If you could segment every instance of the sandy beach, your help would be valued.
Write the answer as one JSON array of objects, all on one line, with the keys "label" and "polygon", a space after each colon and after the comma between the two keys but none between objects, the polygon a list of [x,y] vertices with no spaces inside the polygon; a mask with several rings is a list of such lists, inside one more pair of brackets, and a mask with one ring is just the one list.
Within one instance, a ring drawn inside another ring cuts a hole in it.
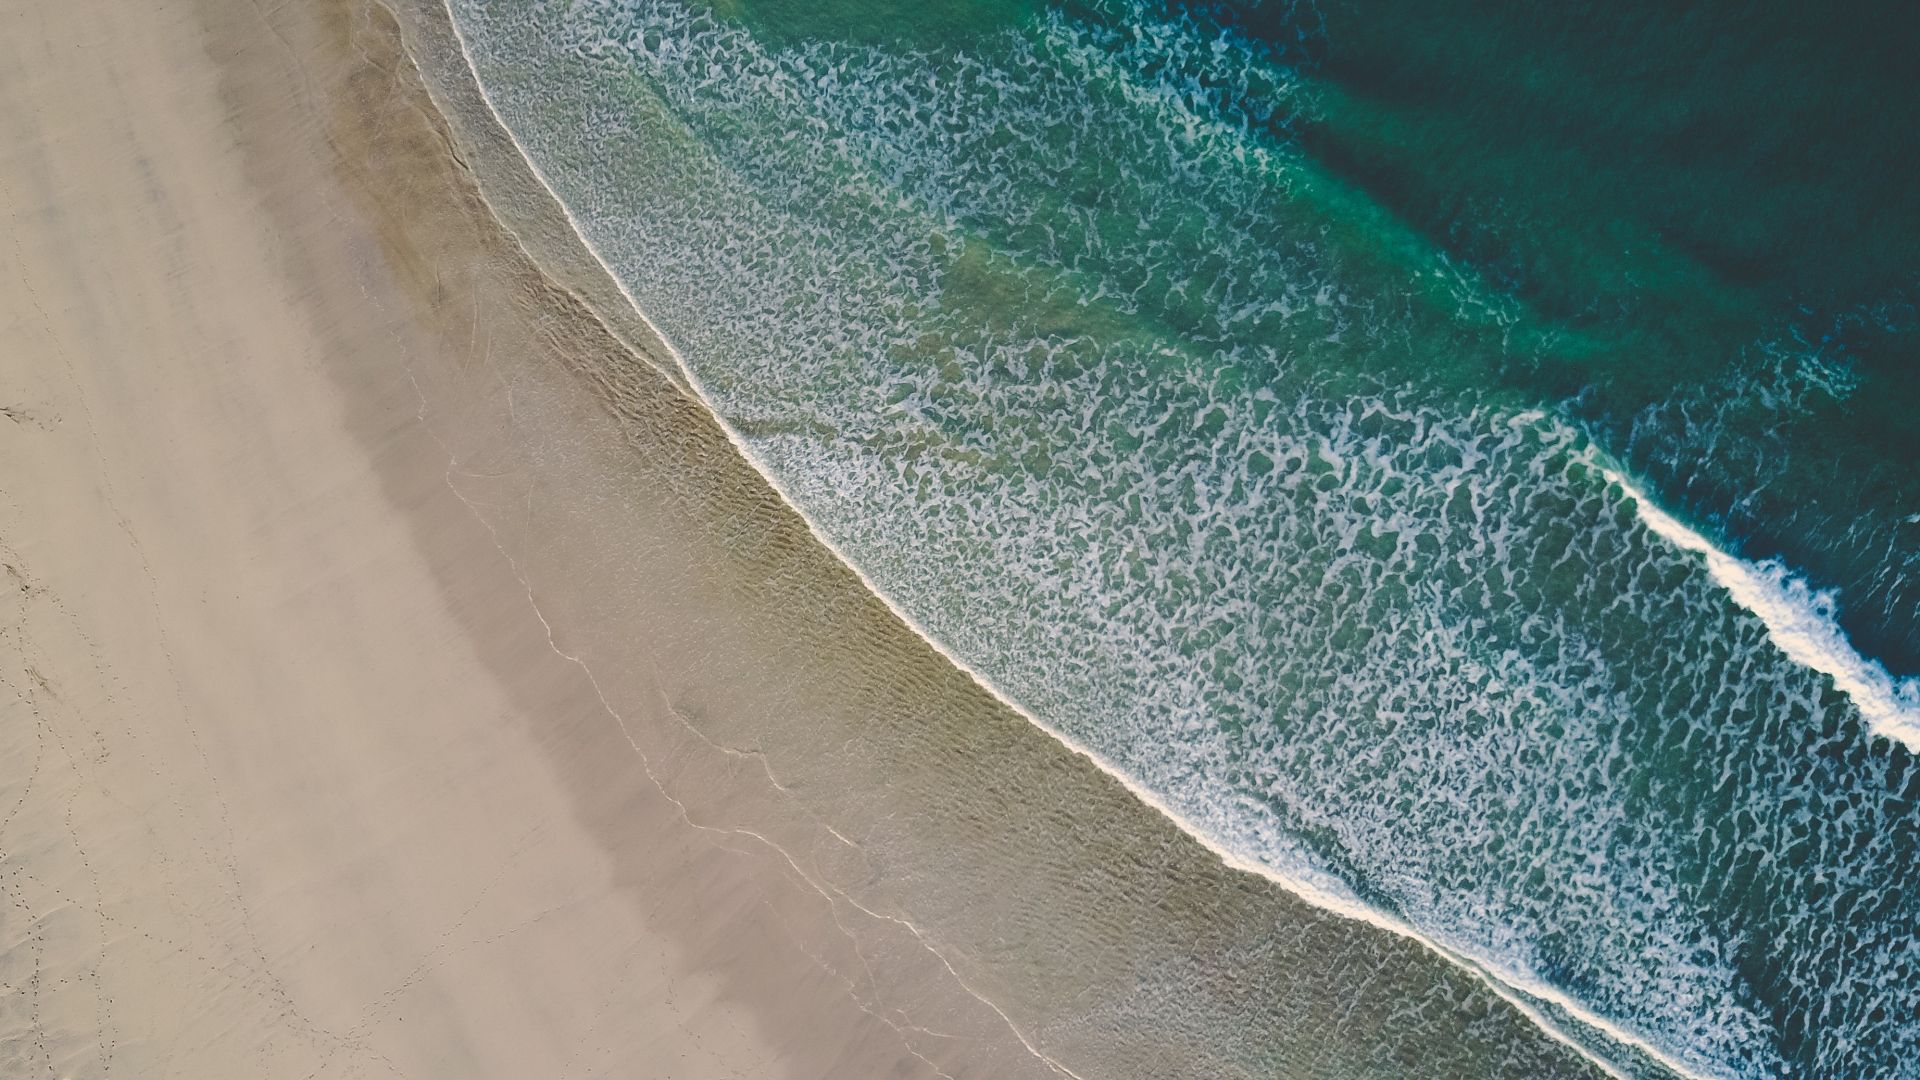
[{"label": "sandy beach", "polygon": [[[346,0],[266,6],[238,0],[119,5],[80,0],[9,9],[0,76],[0,201],[9,234],[0,286],[0,564],[0,1073],[66,1077],[981,1077],[1138,1075],[1387,1074],[1467,1075],[1482,1051],[1508,1075],[1583,1075],[1584,1066],[1492,996],[1418,947],[1309,908],[1266,882],[1232,871],[1089,764],[1021,721],[897,623],[738,459],[716,425],[645,359],[651,346],[470,112],[432,15]],[[1272,1032],[1238,1048],[1209,1041],[1209,1016],[1258,1010]],[[448,112],[449,128],[403,48],[403,24]],[[471,170],[521,212],[502,229]]]},{"label": "sandy beach", "polygon": [[[450,436],[423,419],[426,368],[470,358],[405,290],[431,269],[460,295],[431,316],[471,318],[475,304],[519,285],[487,270],[481,234],[450,229],[406,267],[320,151],[347,135],[329,98],[380,73],[344,64],[347,5],[298,5],[271,20],[246,4],[19,5],[7,17],[3,193],[10,240],[3,304],[4,641],[4,990],[0,992],[0,1070],[14,1076],[741,1076],[779,1073],[933,1075],[936,1070],[844,976],[857,959],[833,940],[833,907],[751,837],[694,826],[648,777],[584,671],[555,648],[506,555],[450,482]],[[487,331],[498,349],[538,349],[511,306]],[[395,148],[426,130],[390,130]]]}]

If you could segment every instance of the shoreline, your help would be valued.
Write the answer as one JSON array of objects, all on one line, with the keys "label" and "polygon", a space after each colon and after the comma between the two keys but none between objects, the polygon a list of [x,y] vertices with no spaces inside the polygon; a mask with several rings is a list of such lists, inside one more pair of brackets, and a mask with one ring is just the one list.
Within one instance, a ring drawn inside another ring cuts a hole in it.
[{"label": "shoreline", "polygon": [[[886,967],[868,954],[865,938],[888,928],[861,927],[858,920],[903,926],[917,939],[920,931],[894,917],[866,908],[795,855],[818,838],[781,835],[774,823],[785,811],[761,805],[788,794],[764,759],[759,764],[764,783],[731,775],[742,752],[709,739],[683,714],[655,669],[635,680],[643,705],[621,700],[619,681],[594,668],[569,639],[584,632],[596,639],[616,632],[614,619],[548,617],[557,589],[523,565],[534,542],[523,535],[518,544],[487,511],[488,505],[453,480],[476,452],[460,443],[477,435],[465,396],[475,392],[458,369],[444,374],[455,420],[437,433],[432,417],[448,404],[422,385],[421,371],[408,364],[408,379],[420,402],[416,417],[447,457],[447,486],[505,561],[550,652],[582,675],[593,706],[613,724],[641,770],[627,779],[651,787],[685,828],[738,858],[740,840],[758,847],[760,890],[791,891],[795,899],[761,902],[776,916],[772,923],[727,910],[723,929],[704,929],[683,947],[693,950],[682,963],[693,974],[711,973],[717,961],[736,968],[728,980],[727,997],[743,1000],[765,1033],[765,1043],[792,1076],[834,1075],[844,1070],[949,1076],[1054,1074],[1066,1072],[1028,1041],[1010,1017],[969,985],[934,948]],[[499,274],[520,285],[513,314],[546,336],[545,347],[517,363],[494,356],[494,342],[487,342],[489,376],[505,390],[504,399],[481,404],[483,415],[504,406],[506,422],[517,440],[524,421],[515,412],[515,399],[530,384],[554,397],[551,424],[524,424],[543,436],[565,432],[585,453],[599,452],[599,485],[608,492],[621,488],[616,472],[628,448],[611,425],[583,422],[582,411],[599,404],[605,384],[579,385],[584,368],[577,354],[616,350],[647,360],[645,344],[593,314],[589,301],[547,268],[528,259],[519,235],[507,230],[481,193],[456,143],[450,141],[432,164],[447,174],[442,184],[462,197],[454,211],[503,253],[483,251],[478,275]],[[395,22],[390,43],[377,28],[373,34],[375,48],[392,48],[401,86],[395,95],[398,108],[428,111],[421,136],[447,139],[446,118],[428,99]],[[431,303],[437,307],[444,292],[435,236],[421,240],[439,225],[416,198],[384,208],[397,215],[390,224],[410,234],[387,249],[405,262],[410,244],[435,263]],[[926,1010],[951,1013],[949,1023],[973,1044],[943,1051],[927,1048],[913,1015]],[[843,1000],[817,1015],[824,1007],[814,1002],[796,1007],[789,997],[821,975],[846,983]],[[718,901],[724,911],[732,884],[715,897],[697,883],[663,882],[665,903],[686,907]],[[617,861],[635,843],[658,845],[638,835],[646,824],[615,820],[601,843]],[[730,781],[695,794],[671,775],[671,770],[710,771],[723,762]],[[534,505],[544,463],[526,460],[526,529],[536,533]],[[412,161],[379,171],[362,186],[379,202],[381,180],[409,181],[415,172]],[[800,962],[785,971],[768,964],[777,935],[786,938]],[[471,362],[482,313],[479,297],[473,299],[465,353]],[[374,11],[388,21],[397,15],[390,5],[373,0],[353,7],[362,22]],[[492,436],[483,418],[478,426],[481,456],[512,456],[489,442]],[[353,111],[358,103],[347,101],[346,124],[380,127],[378,117]],[[809,929],[804,913],[783,909],[794,903],[826,905]],[[586,558],[560,559],[554,575],[572,579]],[[897,993],[920,999],[912,1013],[884,1001]],[[347,161],[350,167],[383,157],[378,144]],[[519,373],[543,363],[548,371],[521,383]],[[967,1016],[963,1000],[985,1007],[986,1015]],[[830,825],[809,814],[813,824],[845,843]],[[846,969],[857,960],[866,986]],[[458,243],[449,246],[455,259],[466,257]],[[378,130],[376,144],[391,140],[390,132]],[[677,413],[677,400],[666,405],[668,414]],[[593,339],[599,333],[611,337],[611,344]],[[743,933],[747,942],[726,940]],[[680,525],[667,516],[666,528]],[[851,960],[834,955],[850,950]]]},{"label": "shoreline", "polygon": [[[9,581],[0,633],[4,892],[11,918],[0,944],[0,1062],[23,1075],[379,1076],[746,1075],[1038,1076],[987,1022],[956,1007],[951,1022],[969,1041],[945,1048],[913,1030],[912,1017],[958,1003],[913,957],[872,965],[888,983],[857,975],[880,930],[794,872],[772,833],[753,829],[771,793],[758,777],[713,775],[703,806],[648,769],[715,774],[718,755],[677,734],[671,701],[623,707],[624,719],[658,732],[641,769],[607,720],[600,694],[556,644],[510,549],[541,536],[501,537],[476,520],[466,483],[482,456],[505,462],[520,439],[513,412],[542,406],[591,413],[559,364],[552,297],[500,248],[407,87],[405,61],[368,7],[297,4],[265,17],[253,5],[211,0],[108,14],[81,5],[21,13],[5,80],[12,109],[0,188],[13,224],[12,282],[2,290],[0,549]],[[509,352],[531,367],[499,397]]]},{"label": "shoreline", "polygon": [[[1601,1017],[1564,992],[1447,946],[1401,919],[1226,847],[1138,782],[1071,735],[1042,720],[943,643],[881,588],[810,518],[744,439],[727,423],[678,348],[648,316],[586,234],[544,173],[512,132],[478,78],[469,48],[444,0],[414,0],[442,11],[477,98],[484,104],[496,130],[510,145],[554,209],[565,219],[573,239],[673,363],[683,387],[726,435],[731,445],[804,524],[814,540],[834,556],[907,629],[1006,708],[1117,783],[1144,806],[1160,815],[1231,869],[1267,880],[1315,907],[1415,943],[1476,978],[1555,1041],[1576,1052],[1608,1076],[1625,1080],[1624,1066],[1589,1049],[1519,994],[1548,1003],[1628,1050],[1643,1055],[1673,1074],[1692,1080],[1718,1080],[1717,1074],[1699,1071],[1646,1039]],[[1621,477],[1609,472],[1609,478],[1650,509],[1652,504]],[[604,319],[602,305],[588,302],[588,308]],[[1667,531],[1650,524],[1662,536],[1674,541]],[[380,0],[405,5],[409,0]]]},{"label": "shoreline", "polygon": [[[443,19],[459,50],[459,68],[493,125],[490,133],[510,146],[513,159],[538,185],[537,199],[545,203],[565,228],[559,244],[581,251],[591,263],[589,282],[529,249],[520,228],[525,214],[504,217],[487,195],[484,169],[474,176],[482,201],[539,270],[576,296],[597,324],[637,357],[659,369],[657,351],[664,351],[671,364],[663,373],[687,396],[752,471],[754,480],[766,486],[779,499],[781,511],[801,523],[809,540],[830,556],[835,569],[850,575],[859,585],[861,594],[880,603],[889,617],[966,681],[1074,758],[1092,764],[1101,779],[1114,783],[1132,800],[1175,828],[1230,871],[1247,874],[1287,890],[1288,894],[1319,908],[1415,943],[1471,975],[1551,1038],[1611,1075],[1622,1075],[1564,1034],[1477,963],[1465,959],[1395,920],[1279,874],[1267,867],[1222,848],[1132,780],[1105,763],[1077,741],[1034,718],[984,676],[954,656],[871,582],[797,507],[737,435],[719,417],[680,353],[651,321],[579,229],[576,221],[502,120],[474,76],[470,56],[441,0],[426,0]],[[991,1008],[1027,1050],[1051,1068],[1069,1075],[1078,1075],[1040,1050],[998,1004],[969,985],[937,947],[928,946],[929,950],[968,993]],[[1658,1051],[1625,1032],[1616,1032],[1551,990],[1521,988],[1570,1011],[1628,1046],[1664,1062]],[[375,0],[396,15],[413,14],[409,0]],[[646,336],[618,329],[620,314],[637,318]],[[427,79],[429,94],[447,92],[443,78]],[[461,112],[435,98],[443,117]],[[605,305],[616,296],[625,309],[611,314]],[[562,652],[571,661],[593,676],[585,661]],[[602,697],[602,703],[617,720],[619,713]],[[472,137],[470,122],[458,135]],[[421,30],[417,21],[409,27],[415,34]],[[527,207],[516,201],[516,211]]]},{"label": "shoreline", "polygon": [[6,897],[20,911],[0,958],[21,1003],[0,1028],[0,1060],[76,1075],[339,1076],[974,1076],[1593,1075],[1489,988],[1417,944],[1326,914],[1262,877],[1241,872],[991,694],[886,607],[735,450],[726,431],[602,311],[589,267],[555,266],[481,195],[457,113],[427,98],[389,8],[357,0],[262,8],[218,0],[118,12],[78,4],[22,13],[7,79],[11,159],[0,165],[21,288],[0,288],[6,420],[0,424],[0,551],[12,580],[0,621],[9,773],[0,777]]}]

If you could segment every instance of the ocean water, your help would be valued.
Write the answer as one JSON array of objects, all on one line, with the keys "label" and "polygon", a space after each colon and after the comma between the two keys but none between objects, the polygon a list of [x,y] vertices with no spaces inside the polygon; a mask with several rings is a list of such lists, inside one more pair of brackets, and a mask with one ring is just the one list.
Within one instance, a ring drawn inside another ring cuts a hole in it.
[{"label": "ocean water", "polygon": [[1919,164],[1920,98],[1908,69],[1916,15],[1890,5],[1824,12],[1613,4],[1517,16],[1506,5],[453,0],[453,15],[487,95],[593,245],[757,464],[890,601],[1018,706],[1095,753],[1223,849],[1335,904],[1379,913],[1501,982],[1545,1024],[1623,1070],[1721,1076],[1920,1077],[1920,383],[1920,204],[1905,188]]}]

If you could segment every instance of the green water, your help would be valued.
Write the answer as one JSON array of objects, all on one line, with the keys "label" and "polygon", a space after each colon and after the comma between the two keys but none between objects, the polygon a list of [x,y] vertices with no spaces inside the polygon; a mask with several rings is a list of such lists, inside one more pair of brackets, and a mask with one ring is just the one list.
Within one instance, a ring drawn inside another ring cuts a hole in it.
[{"label": "green water", "polygon": [[[1217,842],[1287,878],[1391,915],[1550,1006],[1543,1015],[1600,1057],[1649,1068],[1624,1042],[1641,1039],[1674,1068],[1710,1075],[1915,1076],[1920,1005],[1920,775],[1900,734],[1920,713],[1916,559],[1920,557],[1915,288],[1920,282],[1920,203],[1907,196],[1920,110],[1907,70],[1916,17],[1906,9],[1801,12],[1617,5],[1518,14],[1501,5],[1345,5],[585,3],[456,2],[481,82],[592,241],[768,473],[887,596],[1031,713],[1085,743]],[[1627,474],[1736,562],[1746,593],[1655,529],[1609,473]],[[1880,693],[1879,703],[1839,692],[1807,655]]]}]

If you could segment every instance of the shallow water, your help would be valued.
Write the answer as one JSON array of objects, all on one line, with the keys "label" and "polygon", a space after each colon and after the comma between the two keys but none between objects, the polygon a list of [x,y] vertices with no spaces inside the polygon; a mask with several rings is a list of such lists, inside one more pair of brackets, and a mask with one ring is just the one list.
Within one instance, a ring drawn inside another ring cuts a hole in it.
[{"label": "shallow water", "polygon": [[[811,519],[894,602],[1025,709],[1083,743],[1236,855],[1394,917],[1517,985],[1564,1000],[1544,1016],[1608,1060],[1629,1058],[1603,1028],[1644,1040],[1679,1068],[1710,1075],[1912,1076],[1920,1025],[1920,771],[1897,734],[1916,664],[1914,435],[1915,209],[1884,179],[1913,157],[1909,98],[1869,11],[1796,36],[1784,17],[1674,20],[1628,9],[1522,22],[1479,9],[998,4],[555,3],[459,0],[452,8],[488,93],[600,253],[675,345],[723,419]],[[1806,624],[1823,657],[1885,691],[1891,726],[1788,647],[1786,623]],[[1746,597],[1682,533],[1758,583]],[[1617,479],[1626,475],[1678,519],[1649,514]]]}]

